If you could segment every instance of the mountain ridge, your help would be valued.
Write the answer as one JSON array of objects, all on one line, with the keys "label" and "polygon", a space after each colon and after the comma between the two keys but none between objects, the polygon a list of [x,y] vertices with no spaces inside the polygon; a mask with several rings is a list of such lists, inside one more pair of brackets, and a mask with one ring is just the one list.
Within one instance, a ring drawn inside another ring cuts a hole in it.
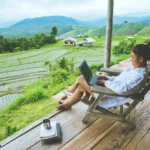
[{"label": "mountain ridge", "polygon": [[[101,27],[106,25],[106,17],[101,18],[100,20],[86,21],[77,20],[73,18],[64,16],[42,16],[44,17],[29,18],[22,20],[9,27],[5,28],[0,28],[0,34],[6,37],[13,38],[19,37],[21,36],[30,37],[34,35],[42,32],[46,34],[49,34],[52,27],[52,26],[56,26],[58,29],[58,35],[60,35],[64,34],[73,30],[73,26],[75,26],[89,28],[93,29],[91,28]],[[149,16],[141,17],[133,17],[123,16],[125,17],[119,16],[114,16],[114,24],[120,24],[130,22],[140,22],[144,24],[149,24],[150,22]]]}]

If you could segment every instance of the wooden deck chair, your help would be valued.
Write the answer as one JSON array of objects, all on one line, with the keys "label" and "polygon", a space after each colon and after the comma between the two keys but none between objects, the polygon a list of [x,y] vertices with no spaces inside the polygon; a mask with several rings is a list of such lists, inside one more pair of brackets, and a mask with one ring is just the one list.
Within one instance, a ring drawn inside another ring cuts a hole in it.
[{"label": "wooden deck chair", "polygon": [[[90,104],[90,102],[88,103],[86,99],[82,100],[82,101],[87,102],[89,105],[89,107],[83,120],[84,123],[91,122],[93,121],[93,118],[96,119],[100,117],[101,118],[113,118],[117,120],[115,121],[119,121],[123,123],[128,125],[129,127],[134,128],[135,128],[135,126],[133,122],[129,118],[130,113],[140,101],[143,101],[145,96],[150,89],[150,68],[146,68],[148,69],[149,77],[148,83],[145,86],[140,92],[132,95],[124,95],[118,94],[111,90],[105,87],[95,86],[92,87],[92,91],[95,93],[98,93],[98,95],[96,99]],[[119,106],[120,108],[119,115],[118,113],[114,113],[108,109],[105,109],[99,106],[97,106],[99,102],[102,98],[105,95],[103,94],[107,94],[117,96],[127,97],[132,99],[134,100],[130,103],[126,104],[126,108],[127,107],[124,111],[124,105]],[[117,75],[122,72],[118,70],[108,69],[104,69],[104,68],[100,70],[103,72],[107,72],[109,76],[111,74],[116,75]],[[85,95],[84,97],[86,97]]]}]

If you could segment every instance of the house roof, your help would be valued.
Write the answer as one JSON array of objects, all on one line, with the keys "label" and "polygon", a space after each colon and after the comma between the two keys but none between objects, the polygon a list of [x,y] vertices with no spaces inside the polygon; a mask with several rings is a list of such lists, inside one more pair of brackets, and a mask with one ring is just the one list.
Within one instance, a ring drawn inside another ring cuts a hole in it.
[{"label": "house roof", "polygon": [[77,44],[75,45],[84,44],[85,41],[80,41],[75,43]]},{"label": "house roof", "polygon": [[125,38],[134,38],[131,36],[127,37]]},{"label": "house roof", "polygon": [[82,36],[84,35],[80,34],[78,35],[77,36],[77,37]]},{"label": "house roof", "polygon": [[72,41],[76,42],[77,40],[71,37],[69,37],[65,39],[64,38],[63,42],[68,41]]},{"label": "house roof", "polygon": [[94,42],[95,40],[93,38],[89,37],[90,38],[85,38],[84,41],[89,42]]}]

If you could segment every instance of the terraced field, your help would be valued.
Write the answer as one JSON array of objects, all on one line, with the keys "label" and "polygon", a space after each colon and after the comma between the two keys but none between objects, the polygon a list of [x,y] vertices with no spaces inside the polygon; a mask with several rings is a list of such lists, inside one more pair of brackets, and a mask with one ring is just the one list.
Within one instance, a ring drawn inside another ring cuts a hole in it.
[{"label": "terraced field", "polygon": [[[83,48],[66,47],[62,45],[61,47],[57,46],[58,45],[51,47],[51,46],[44,48],[27,51],[18,52],[14,53],[1,54],[0,57],[0,109],[8,104],[14,100],[17,96],[17,95],[20,96],[20,88],[28,84],[36,81],[43,78],[46,78],[49,72],[48,68],[44,66],[44,62],[46,61],[50,61],[54,62],[62,57],[69,58],[74,58],[76,65],[80,64],[83,59],[87,60],[89,64],[102,62],[104,55],[103,57],[104,48],[97,48],[93,47],[89,48]],[[11,93],[11,96],[6,94]],[[12,96],[14,93],[16,97]]]},{"label": "terraced field", "polygon": [[6,106],[10,103],[17,98],[23,94],[8,94],[10,95],[2,96],[0,98],[0,109]]}]

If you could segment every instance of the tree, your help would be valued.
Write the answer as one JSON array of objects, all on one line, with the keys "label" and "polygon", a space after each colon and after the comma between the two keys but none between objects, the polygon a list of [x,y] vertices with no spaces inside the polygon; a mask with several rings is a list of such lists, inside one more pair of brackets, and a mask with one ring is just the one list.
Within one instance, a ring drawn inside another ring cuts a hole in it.
[{"label": "tree", "polygon": [[4,52],[5,46],[5,39],[1,34],[0,36],[0,52]]},{"label": "tree", "polygon": [[122,41],[117,45],[116,44],[113,48],[113,54],[116,56],[126,54],[130,54],[131,48],[136,44],[136,40],[128,41],[124,41],[126,40]]},{"label": "tree", "polygon": [[40,45],[42,45],[42,46],[46,44],[47,40],[47,38],[45,34],[43,33],[41,33],[40,36]]},{"label": "tree", "polygon": [[57,31],[58,31],[56,27],[52,27],[52,31],[50,33],[50,43],[56,43],[56,41],[55,37],[57,33]]},{"label": "tree", "polygon": [[55,37],[58,31],[56,27],[54,27],[56,26],[52,27],[52,31],[50,32],[50,36]]},{"label": "tree", "polygon": [[4,51],[2,46],[0,46],[0,53],[3,53]]},{"label": "tree", "polygon": [[21,37],[20,40],[20,46],[22,50],[27,50],[28,48],[28,44],[29,46],[27,39],[25,37]]}]

